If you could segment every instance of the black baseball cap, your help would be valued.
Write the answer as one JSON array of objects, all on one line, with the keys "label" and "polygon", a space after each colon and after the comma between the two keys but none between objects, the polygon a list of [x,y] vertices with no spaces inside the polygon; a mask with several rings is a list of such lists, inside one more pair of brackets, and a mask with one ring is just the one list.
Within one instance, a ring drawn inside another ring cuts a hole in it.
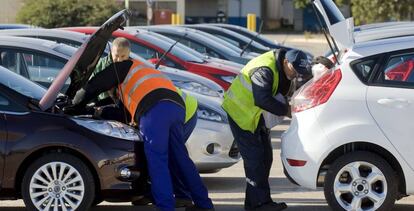
[{"label": "black baseball cap", "polygon": [[286,52],[285,58],[287,59],[289,63],[291,63],[298,74],[303,75],[308,75],[309,73],[310,63],[307,56],[304,52],[299,50],[294,49]]}]

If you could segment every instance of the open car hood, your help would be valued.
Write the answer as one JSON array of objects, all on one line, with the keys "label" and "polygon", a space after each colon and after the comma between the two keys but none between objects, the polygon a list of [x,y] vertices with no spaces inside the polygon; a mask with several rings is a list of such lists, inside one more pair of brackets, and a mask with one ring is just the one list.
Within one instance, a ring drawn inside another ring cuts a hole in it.
[{"label": "open car hood", "polygon": [[320,17],[321,17],[328,29],[326,30],[329,32],[330,36],[334,38],[339,49],[342,50],[353,46],[354,42],[354,22],[352,17],[347,19],[345,19],[343,15],[339,9],[333,1],[334,0],[313,0],[313,3],[319,12]]},{"label": "open car hood", "polygon": [[128,18],[129,14],[127,10],[122,10],[114,15],[103,24],[95,33],[90,36],[88,40],[81,45],[81,46],[70,59],[59,73],[45,94],[40,101],[39,106],[43,111],[49,109],[54,103],[65,82],[70,76],[71,82],[65,94],[70,98],[73,98],[77,91],[86,84],[106,46],[113,32],[118,29],[121,28]]}]

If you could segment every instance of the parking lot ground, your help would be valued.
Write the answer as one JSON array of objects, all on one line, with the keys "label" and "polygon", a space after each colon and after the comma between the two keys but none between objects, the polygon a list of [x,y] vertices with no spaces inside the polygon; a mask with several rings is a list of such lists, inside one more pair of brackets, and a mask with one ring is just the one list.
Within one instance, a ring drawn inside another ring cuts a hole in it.
[{"label": "parking lot ground", "polygon": [[[331,210],[328,206],[324,198],[322,190],[314,191],[305,189],[297,186],[289,182],[285,177],[282,170],[280,158],[280,137],[283,131],[288,128],[289,121],[285,121],[282,125],[275,127],[272,131],[272,141],[274,156],[273,168],[271,169],[270,181],[272,197],[275,201],[282,201],[287,203],[289,207],[286,211],[327,211]],[[210,196],[215,204],[217,211],[239,211],[243,209],[245,181],[244,177],[243,162],[237,164],[229,168],[213,174],[202,174],[203,179],[209,191]],[[134,207],[127,203],[115,203],[103,202],[91,210],[96,211],[111,211],[115,210],[130,211],[134,210],[147,211],[155,211],[154,207],[150,206],[145,206]],[[25,210],[22,199],[17,201],[0,201],[0,211],[21,211]],[[414,196],[408,197],[398,202],[394,211],[409,211],[414,210]],[[176,209],[179,211],[184,211],[184,209]]]},{"label": "parking lot ground", "polygon": [[[280,136],[288,127],[290,121],[285,121],[283,124],[273,128],[271,133],[274,156],[273,166],[271,171],[270,180],[272,198],[276,201],[282,201],[287,203],[289,207],[286,211],[327,211],[332,210],[327,206],[322,190],[314,191],[305,189],[297,186],[289,182],[285,177],[283,173],[280,158]],[[243,165],[242,161],[237,164],[229,168],[213,174],[202,174],[203,179],[208,189],[217,211],[239,211],[243,209],[245,183]],[[267,34],[266,37],[284,44],[290,46],[309,51],[316,56],[323,55],[329,49],[323,35],[312,35],[306,38],[303,34]],[[103,202],[91,210],[96,211],[112,211],[116,210],[123,211],[130,211],[134,210],[147,211],[151,211],[155,210],[152,206],[141,207],[134,207],[127,203],[115,203]],[[24,205],[21,199],[16,201],[0,201],[0,211],[25,211]],[[414,195],[398,201],[394,211],[409,211],[414,210]],[[179,211],[184,211],[184,209],[176,209]]]}]

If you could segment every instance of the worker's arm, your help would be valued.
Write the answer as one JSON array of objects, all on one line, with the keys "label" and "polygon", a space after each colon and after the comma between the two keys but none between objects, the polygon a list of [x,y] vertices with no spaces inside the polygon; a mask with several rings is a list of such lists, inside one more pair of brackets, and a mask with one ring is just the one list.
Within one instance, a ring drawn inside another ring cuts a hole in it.
[{"label": "worker's arm", "polygon": [[102,71],[98,73],[88,82],[86,86],[78,91],[77,92],[72,102],[74,106],[81,107],[85,106],[88,102],[96,97],[101,93],[107,91],[123,82],[132,64],[132,61],[128,60],[127,61],[114,63],[111,64]]},{"label": "worker's arm", "polygon": [[281,116],[285,116],[288,111],[288,105],[281,102],[275,99],[272,93],[273,81],[273,73],[271,69],[266,67],[261,67],[256,69],[253,73],[251,77],[253,94],[255,105],[275,115]]}]

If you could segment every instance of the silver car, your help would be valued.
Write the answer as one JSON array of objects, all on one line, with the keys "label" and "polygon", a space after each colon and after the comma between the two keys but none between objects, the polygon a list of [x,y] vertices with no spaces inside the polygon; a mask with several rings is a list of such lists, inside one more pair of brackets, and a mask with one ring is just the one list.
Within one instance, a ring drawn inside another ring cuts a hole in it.
[{"label": "silver car", "polygon": [[[194,74],[166,67],[161,67],[160,70],[164,72],[173,81],[176,86],[180,87],[185,91],[195,96],[199,102],[198,115],[198,123],[192,135],[188,141],[187,145],[191,157],[194,161],[200,172],[214,172],[226,167],[232,166],[240,160],[240,157],[229,127],[227,117],[220,105],[222,100],[221,94],[214,95],[214,93],[219,93],[223,91],[218,85],[210,80]],[[55,42],[40,39],[5,36],[0,36],[0,65],[1,65],[19,74],[46,87],[48,87],[68,60],[76,50],[76,48],[63,44],[59,44]],[[138,59],[152,66],[149,62],[139,57],[135,57]]]}]

